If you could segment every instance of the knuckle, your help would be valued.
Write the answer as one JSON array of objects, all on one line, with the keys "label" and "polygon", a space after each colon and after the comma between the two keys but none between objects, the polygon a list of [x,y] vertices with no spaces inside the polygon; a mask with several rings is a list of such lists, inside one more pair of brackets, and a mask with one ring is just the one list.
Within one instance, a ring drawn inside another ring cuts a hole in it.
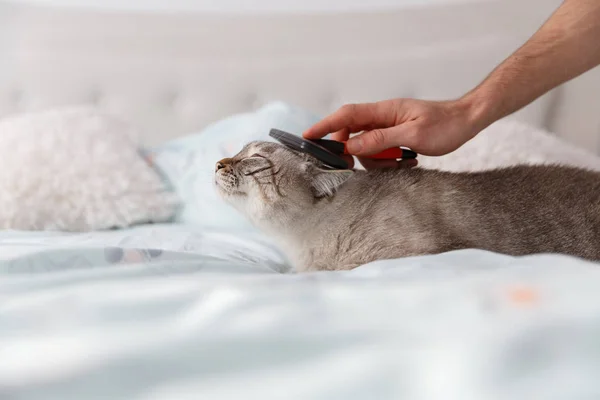
[{"label": "knuckle", "polygon": [[399,98],[392,100],[389,105],[394,108],[400,108],[406,105],[407,99],[403,98]]},{"label": "knuckle", "polygon": [[382,129],[375,129],[370,132],[370,137],[373,144],[377,146],[381,146],[385,145],[386,141],[386,136]]},{"label": "knuckle", "polygon": [[349,115],[350,114],[354,113],[356,109],[356,105],[354,104],[344,104],[339,110],[341,113]]},{"label": "knuckle", "polygon": [[348,124],[353,124],[356,122],[357,118],[357,114],[359,110],[359,108],[357,104],[347,104],[342,107],[342,113],[343,117]]}]

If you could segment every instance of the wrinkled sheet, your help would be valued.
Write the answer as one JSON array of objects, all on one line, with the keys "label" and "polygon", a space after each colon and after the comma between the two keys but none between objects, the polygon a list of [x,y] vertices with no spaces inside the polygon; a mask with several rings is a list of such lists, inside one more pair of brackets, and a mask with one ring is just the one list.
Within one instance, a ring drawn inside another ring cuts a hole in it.
[{"label": "wrinkled sheet", "polygon": [[468,249],[434,256],[378,261],[351,271],[302,274],[289,273],[284,257],[265,238],[251,232],[206,231],[180,225],[151,225],[120,231],[85,234],[3,232],[0,236],[0,399],[262,399],[462,399],[591,399],[600,396],[600,270],[596,264],[554,254],[516,258]]}]

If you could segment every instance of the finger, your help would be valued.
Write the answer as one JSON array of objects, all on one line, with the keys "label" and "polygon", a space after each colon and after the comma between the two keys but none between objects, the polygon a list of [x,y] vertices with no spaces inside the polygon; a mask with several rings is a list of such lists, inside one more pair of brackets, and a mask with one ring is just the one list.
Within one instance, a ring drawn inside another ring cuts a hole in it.
[{"label": "finger", "polygon": [[375,129],[364,132],[349,139],[347,143],[347,148],[350,153],[357,156],[369,156],[390,148],[402,146],[412,148],[411,143],[411,137],[410,133],[411,127],[407,124],[385,129]]},{"label": "finger", "polygon": [[342,129],[333,133],[331,137],[333,140],[338,141],[347,141],[349,138],[349,131],[347,128],[343,128],[345,129]]},{"label": "finger", "polygon": [[308,139],[318,139],[323,137],[330,133],[351,127],[355,130],[360,130],[360,126],[364,126],[375,123],[379,116],[377,103],[366,103],[364,104],[348,104],[343,106],[333,113],[323,119],[304,132],[303,136]]}]

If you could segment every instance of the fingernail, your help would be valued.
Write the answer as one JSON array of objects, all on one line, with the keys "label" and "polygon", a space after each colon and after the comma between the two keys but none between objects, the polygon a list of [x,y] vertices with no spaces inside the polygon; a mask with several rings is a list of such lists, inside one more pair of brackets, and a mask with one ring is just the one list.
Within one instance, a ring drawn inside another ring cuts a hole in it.
[{"label": "fingernail", "polygon": [[347,149],[349,153],[354,154],[359,153],[362,149],[363,145],[362,140],[361,138],[354,138],[356,139],[352,139],[347,142]]}]

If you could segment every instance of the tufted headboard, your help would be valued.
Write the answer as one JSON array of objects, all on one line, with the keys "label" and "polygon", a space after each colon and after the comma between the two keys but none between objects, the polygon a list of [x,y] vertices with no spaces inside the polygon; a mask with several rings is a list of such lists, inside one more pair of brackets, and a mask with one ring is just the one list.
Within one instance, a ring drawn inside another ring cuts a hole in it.
[{"label": "tufted headboard", "polygon": [[[0,116],[22,111],[43,109],[61,105],[91,103],[123,116],[143,128],[145,144],[153,144],[197,130],[224,116],[254,109],[271,100],[283,100],[319,113],[326,113],[346,102],[369,101],[401,96],[438,99],[458,96],[481,80],[498,63],[534,32],[560,2],[556,0],[492,0],[406,8],[374,13],[267,15],[238,15],[191,13],[154,13],[65,9],[0,4]],[[515,116],[558,133],[587,148],[600,150],[600,72],[595,70],[548,94]]]}]

